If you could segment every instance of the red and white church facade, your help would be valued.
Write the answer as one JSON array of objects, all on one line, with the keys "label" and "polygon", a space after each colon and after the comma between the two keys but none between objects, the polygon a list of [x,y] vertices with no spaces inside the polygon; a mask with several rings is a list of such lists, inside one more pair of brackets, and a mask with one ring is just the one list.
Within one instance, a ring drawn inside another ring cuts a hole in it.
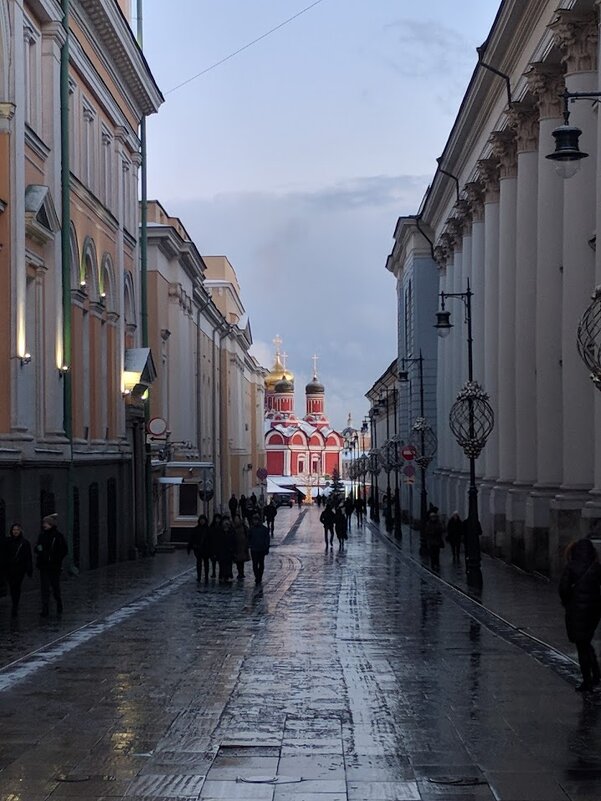
[{"label": "red and white church facade", "polygon": [[321,480],[331,477],[334,470],[341,471],[341,453],[344,442],[342,435],[333,429],[325,413],[325,387],[317,378],[317,357],[313,358],[313,379],[305,386],[305,416],[299,419],[295,414],[294,391],[294,374],[285,366],[285,354],[280,353],[281,340],[278,335],[274,341],[276,350],[273,368],[265,380],[265,445],[268,475],[277,481],[278,477],[293,478],[297,486],[320,484]]}]

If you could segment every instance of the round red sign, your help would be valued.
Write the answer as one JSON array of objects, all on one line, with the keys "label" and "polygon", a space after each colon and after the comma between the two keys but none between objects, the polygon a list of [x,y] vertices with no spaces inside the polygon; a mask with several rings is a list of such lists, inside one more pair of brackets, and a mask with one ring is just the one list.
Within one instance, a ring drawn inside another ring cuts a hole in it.
[{"label": "round red sign", "polygon": [[406,461],[410,461],[414,459],[416,454],[416,450],[414,446],[409,445],[402,448],[401,452],[402,456]]}]

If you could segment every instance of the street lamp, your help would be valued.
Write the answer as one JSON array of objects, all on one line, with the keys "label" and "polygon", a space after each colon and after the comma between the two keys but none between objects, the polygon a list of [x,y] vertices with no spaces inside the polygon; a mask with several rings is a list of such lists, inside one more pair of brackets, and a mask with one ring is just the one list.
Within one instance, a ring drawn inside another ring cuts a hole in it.
[{"label": "street lamp", "polygon": [[[420,349],[419,357],[402,359],[402,369],[399,374],[399,380],[403,383],[407,383],[409,379],[408,371],[404,368],[408,364],[418,364],[419,370],[420,415],[413,423],[410,438],[410,444],[414,446],[416,453],[415,463],[419,466],[421,475],[420,512],[420,553],[426,553],[425,530],[427,515],[427,495],[426,472],[437,450],[437,441],[436,434],[425,418],[424,384],[423,365],[423,356]],[[443,312],[449,331],[451,326],[449,312]]]},{"label": "street lamp", "polygon": [[601,390],[601,285],[596,287],[592,295],[592,302],[585,311],[579,324],[577,335],[578,352],[590,372],[590,377],[597,389]]},{"label": "street lamp", "polygon": [[[402,533],[399,480],[399,465],[400,467],[397,409],[398,392],[396,387],[382,387],[379,391],[385,395],[379,401],[379,406],[386,408],[386,443],[381,449],[382,464],[387,474],[387,495],[388,511],[387,528],[390,528],[391,497],[390,474],[394,469],[395,477],[394,518],[394,529],[395,537],[400,538]],[[389,407],[391,395],[393,402],[394,437],[390,438]]]},{"label": "street lamp", "polygon": [[371,448],[369,454],[369,471],[371,475],[371,494],[372,502],[370,512],[371,518],[377,523],[379,523],[379,494],[378,477],[380,469],[377,446],[377,432],[376,419],[379,414],[379,408],[373,405],[369,412],[369,417],[371,429]]},{"label": "street lamp", "polygon": [[568,102],[580,99],[593,99],[601,97],[601,91],[583,92],[571,92],[566,89],[563,94],[564,105],[563,114],[564,122],[552,132],[555,142],[555,151],[545,157],[554,162],[556,171],[562,178],[570,178],[580,170],[580,161],[589,155],[581,151],[579,147],[579,138],[582,132],[579,128],[570,125],[569,120],[570,115]]},{"label": "street lamp", "polygon": [[475,463],[494,427],[494,413],[488,401],[488,396],[473,377],[473,347],[471,303],[473,295],[468,278],[466,291],[462,293],[440,293],[441,309],[437,314],[437,321],[436,325],[439,335],[446,336],[451,328],[450,313],[445,311],[445,300],[449,298],[459,298],[464,305],[467,328],[468,370],[468,381],[458,395],[451,409],[449,419],[451,431],[468,459],[470,466],[470,481],[468,495],[468,516],[465,542],[467,575],[475,582],[482,582],[479,538],[481,533],[478,511],[478,493],[476,484]]}]

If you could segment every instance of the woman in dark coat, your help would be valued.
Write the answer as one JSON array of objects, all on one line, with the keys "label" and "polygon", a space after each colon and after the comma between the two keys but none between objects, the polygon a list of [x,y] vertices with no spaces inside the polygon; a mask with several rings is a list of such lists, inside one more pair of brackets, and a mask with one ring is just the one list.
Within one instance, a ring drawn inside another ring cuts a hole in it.
[{"label": "woman in dark coat", "polygon": [[573,544],[568,551],[568,563],[561,577],[559,588],[560,597],[565,610],[565,620],[568,639],[576,645],[583,681],[575,690],[582,692],[590,691],[600,683],[600,671],[592,641],[597,626],[601,617],[601,568],[596,550],[590,540],[582,539]]},{"label": "woman in dark coat", "polygon": [[21,593],[21,586],[25,575],[31,577],[33,573],[32,550],[29,541],[24,537],[22,526],[15,522],[11,527],[9,535],[3,544],[2,564],[9,587],[12,603],[11,616],[16,617],[18,613],[18,609]]},{"label": "woman in dark coat", "polygon": [[188,543],[188,554],[193,551],[196,558],[197,582],[201,582],[203,564],[205,575],[205,584],[209,579],[209,560],[211,556],[210,529],[206,515],[200,515],[198,519],[198,524],[191,532]]},{"label": "woman in dark coat", "polygon": [[246,561],[250,561],[250,554],[248,542],[248,531],[245,523],[241,515],[236,514],[233,519],[234,541],[234,561],[237,567],[237,576],[238,580],[244,579],[245,575],[244,566]]},{"label": "woman in dark coat", "polygon": [[219,584],[229,583],[233,577],[232,566],[234,554],[234,532],[231,520],[228,516],[224,516],[222,522],[220,534],[215,543],[215,552],[219,566]]},{"label": "woman in dark coat", "polygon": [[342,506],[336,507],[334,526],[340,549],[344,547],[344,542],[347,537],[347,518]]},{"label": "woman in dark coat", "polygon": [[460,560],[461,543],[463,535],[463,521],[462,521],[458,511],[454,511],[448,521],[447,526],[447,541],[451,545],[453,560],[455,562],[459,562]]}]

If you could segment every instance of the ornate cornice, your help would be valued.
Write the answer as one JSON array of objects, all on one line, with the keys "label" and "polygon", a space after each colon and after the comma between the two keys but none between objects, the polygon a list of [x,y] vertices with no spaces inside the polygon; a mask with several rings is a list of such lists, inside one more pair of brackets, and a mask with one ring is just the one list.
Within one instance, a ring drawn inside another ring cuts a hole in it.
[{"label": "ornate cornice", "polygon": [[556,45],[560,49],[562,56],[562,61],[566,66],[567,73],[592,72],[597,69],[598,25],[598,9],[586,14],[568,9],[559,9],[553,21],[548,27],[552,31]]},{"label": "ornate cornice", "polygon": [[492,146],[494,155],[499,159],[499,173],[500,179],[513,178],[517,176],[517,148],[515,131],[511,129],[503,129],[505,130],[493,131],[489,139]]},{"label": "ornate cornice", "polygon": [[565,90],[564,66],[557,64],[548,64],[544,62],[533,62],[525,74],[530,91],[535,97],[541,119],[548,119],[561,118],[563,105],[561,96]]},{"label": "ornate cornice", "polygon": [[538,108],[533,104],[518,102],[514,102],[508,114],[511,127],[514,128],[516,135],[516,147],[518,153],[531,152],[538,150],[539,130],[539,115]]}]

